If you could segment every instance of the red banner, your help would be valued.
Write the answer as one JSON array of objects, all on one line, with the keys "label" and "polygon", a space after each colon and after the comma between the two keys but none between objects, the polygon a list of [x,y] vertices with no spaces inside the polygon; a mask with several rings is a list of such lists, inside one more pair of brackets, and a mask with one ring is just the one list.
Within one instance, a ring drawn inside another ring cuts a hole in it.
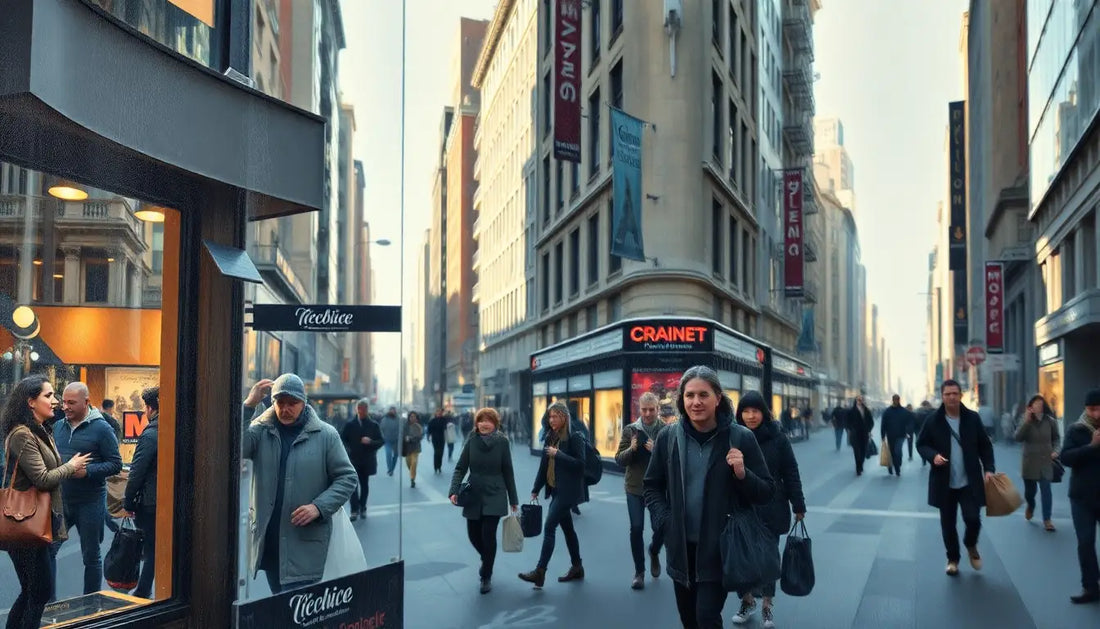
[{"label": "red banner", "polygon": [[1004,352],[1004,265],[1000,262],[987,262],[985,266],[985,288],[986,344],[988,352]]},{"label": "red banner", "polygon": [[784,288],[787,296],[802,296],[804,287],[804,262],[803,239],[804,235],[803,212],[803,174],[801,169],[784,170],[783,188],[784,198],[784,249],[785,255],[784,280]]},{"label": "red banner", "polygon": [[[581,48],[581,0],[556,0],[554,28],[554,50],[555,70],[553,125],[554,142],[553,153],[556,159],[577,163],[581,162],[581,94],[580,90]],[[589,112],[598,116],[600,112]]]}]

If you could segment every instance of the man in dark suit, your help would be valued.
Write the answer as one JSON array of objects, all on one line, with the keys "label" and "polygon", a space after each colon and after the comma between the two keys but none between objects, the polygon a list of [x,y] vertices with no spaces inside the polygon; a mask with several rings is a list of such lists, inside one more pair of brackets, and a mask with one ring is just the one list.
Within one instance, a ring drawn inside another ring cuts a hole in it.
[{"label": "man in dark suit", "polygon": [[960,558],[959,540],[957,528],[957,513],[961,509],[965,525],[964,544],[967,549],[971,565],[976,570],[981,570],[982,562],[977,546],[981,526],[980,508],[985,505],[984,480],[988,480],[995,471],[993,447],[979,415],[961,404],[961,387],[955,380],[945,380],[941,388],[942,405],[928,420],[918,439],[917,448],[922,458],[932,463],[929,479],[928,504],[939,509],[942,533],[948,561],[946,573],[951,576],[957,575]]},{"label": "man in dark suit", "polygon": [[369,478],[377,472],[377,452],[384,444],[381,428],[377,422],[369,416],[369,402],[365,397],[357,402],[356,416],[344,426],[341,434],[342,440],[358,477],[358,487],[351,497],[351,512],[350,519],[354,521],[361,517],[365,517],[365,509],[369,493]]}]

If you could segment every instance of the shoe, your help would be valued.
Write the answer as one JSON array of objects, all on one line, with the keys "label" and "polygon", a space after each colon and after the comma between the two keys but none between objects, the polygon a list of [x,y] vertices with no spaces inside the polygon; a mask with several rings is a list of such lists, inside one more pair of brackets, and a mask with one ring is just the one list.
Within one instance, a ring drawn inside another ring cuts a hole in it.
[{"label": "shoe", "polygon": [[575,507],[572,507],[571,511],[574,515],[578,516],[582,515],[581,512],[577,506],[573,506]]},{"label": "shoe", "polygon": [[361,509],[359,512],[359,516],[360,518],[365,520],[366,518],[366,514],[365,509]]},{"label": "shoe", "polygon": [[974,570],[982,570],[982,560],[976,546],[973,547],[968,547],[969,560],[971,565]]},{"label": "shoe", "polygon": [[958,561],[949,561],[946,568],[946,574],[950,576],[957,576],[959,572],[958,565]]},{"label": "shoe", "polygon": [[1032,520],[1034,513],[1034,509],[1031,507],[1027,507],[1025,511],[1025,520],[1030,521]]},{"label": "shoe", "polygon": [[566,574],[558,578],[559,582],[563,583],[575,580],[583,580],[585,575],[583,567],[579,565],[574,565],[568,570]]},{"label": "shoe", "polygon": [[732,617],[732,622],[735,624],[744,624],[749,620],[756,607],[755,599],[751,602],[742,600],[740,608],[738,613]]},{"label": "shoe", "polygon": [[635,575],[632,581],[631,588],[635,590],[639,590],[644,589],[645,580],[644,577],[644,573],[638,571]]},{"label": "shoe", "polygon": [[651,576],[655,579],[659,578],[661,570],[659,552],[655,551],[651,549],[649,553],[651,572]]},{"label": "shoe", "polygon": [[481,594],[485,594],[489,593],[492,589],[491,580],[487,578],[482,578],[480,581],[480,586],[479,590]]},{"label": "shoe", "polygon": [[388,474],[388,476],[392,477],[394,474],[394,472],[393,471],[389,471]]},{"label": "shoe", "polygon": [[416,483],[415,480],[412,480],[410,486],[411,488],[415,488],[416,487]]},{"label": "shoe", "polygon": [[762,610],[763,627],[768,628],[774,628],[775,626],[772,609],[771,607],[763,607]]},{"label": "shoe", "polygon": [[354,522],[358,520],[359,516],[357,511],[352,511],[350,515],[350,521]]},{"label": "shoe", "polygon": [[542,588],[545,582],[545,575],[546,571],[545,568],[536,568],[530,572],[525,573],[521,573],[517,576],[523,581],[531,583],[537,588]]},{"label": "shoe", "polygon": [[1071,602],[1074,604],[1083,604],[1100,602],[1100,589],[1096,590],[1083,590],[1082,593],[1070,597]]},{"label": "shoe", "polygon": [[1049,532],[1055,532],[1056,528],[1054,524],[1051,520],[1045,520],[1044,523],[1045,530]]}]

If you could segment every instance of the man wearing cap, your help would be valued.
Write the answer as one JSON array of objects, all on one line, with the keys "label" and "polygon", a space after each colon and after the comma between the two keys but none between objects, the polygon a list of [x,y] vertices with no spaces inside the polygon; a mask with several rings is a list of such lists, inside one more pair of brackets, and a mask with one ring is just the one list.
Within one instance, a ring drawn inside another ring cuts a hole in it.
[{"label": "man wearing cap", "polygon": [[308,402],[302,380],[295,374],[283,374],[273,381],[264,379],[254,385],[244,403],[246,417],[250,416],[269,388],[273,406],[259,414],[245,430],[242,441],[242,457],[253,461],[250,510],[252,577],[262,568],[273,594],[318,582],[323,575],[332,528],[331,517],[346,504],[357,486],[357,476],[339,435],[332,426],[320,420]]},{"label": "man wearing cap", "polygon": [[1100,563],[1097,558],[1096,549],[1097,528],[1100,523],[1100,389],[1089,391],[1085,398],[1085,409],[1078,421],[1067,428],[1060,459],[1072,472],[1069,484],[1069,494],[1072,518],[1078,541],[1077,549],[1082,579],[1083,592],[1070,598],[1073,604],[1100,603]]}]

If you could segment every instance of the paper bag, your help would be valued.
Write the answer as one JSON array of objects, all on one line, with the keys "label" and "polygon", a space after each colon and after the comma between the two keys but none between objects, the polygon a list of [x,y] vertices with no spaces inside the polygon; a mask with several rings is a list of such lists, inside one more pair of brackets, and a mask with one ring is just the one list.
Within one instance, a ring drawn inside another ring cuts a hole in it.
[{"label": "paper bag", "polygon": [[1018,509],[1023,503],[1022,497],[1007,475],[1003,473],[994,473],[991,478],[985,480],[986,508],[986,517],[994,517],[1010,515]]},{"label": "paper bag", "polygon": [[889,441],[883,438],[880,453],[880,466],[890,468],[892,465],[892,458],[888,442]]}]

